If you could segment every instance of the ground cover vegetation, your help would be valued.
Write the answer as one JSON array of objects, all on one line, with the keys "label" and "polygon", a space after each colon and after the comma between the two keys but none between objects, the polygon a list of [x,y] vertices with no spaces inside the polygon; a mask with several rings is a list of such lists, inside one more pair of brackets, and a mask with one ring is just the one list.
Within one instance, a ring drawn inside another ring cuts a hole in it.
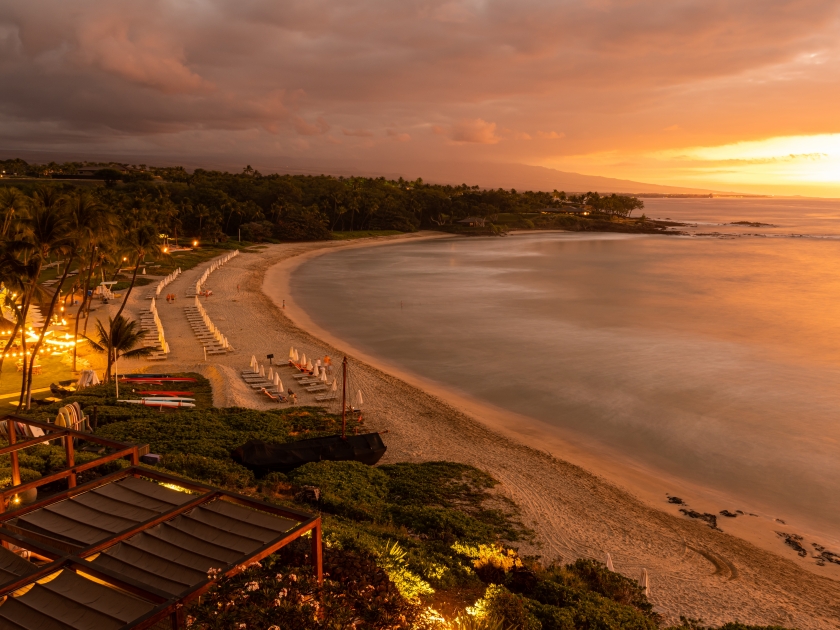
[{"label": "ground cover vegetation", "polygon": [[[421,179],[414,180],[375,178],[287,175],[264,175],[247,166],[239,174],[198,169],[191,173],[182,168],[99,164],[102,170],[91,174],[98,179],[71,179],[90,164],[80,163],[35,165],[19,160],[0,162],[10,183],[25,190],[52,178],[61,188],[89,188],[102,202],[122,213],[137,210],[176,241],[198,237],[204,242],[213,243],[232,239],[252,242],[320,240],[353,232],[410,232],[419,229],[436,229],[470,234],[503,233],[509,228],[630,231],[656,231],[657,224],[631,215],[645,206],[639,198],[625,195],[600,195],[595,192],[568,195],[561,191],[543,192],[489,189],[463,184],[459,186],[427,184]],[[484,223],[481,227],[457,223],[468,217],[479,217]],[[15,175],[30,179],[15,179]]]},{"label": "ground cover vegetation", "polygon": [[[354,462],[313,462],[286,474],[272,473],[260,479],[230,458],[230,450],[252,438],[282,442],[337,433],[341,419],[317,407],[299,407],[267,411],[234,408],[212,408],[210,383],[196,374],[197,383],[187,385],[199,403],[196,409],[162,412],[117,403],[114,383],[84,389],[55,404],[36,407],[26,414],[38,420],[50,420],[62,405],[76,400],[93,420],[98,435],[122,441],[150,445],[151,451],[162,455],[161,470],[306,511],[320,513],[324,521],[324,585],[316,584],[306,566],[309,543],[301,540],[231,578],[223,579],[197,604],[188,609],[192,629],[279,628],[286,630],[330,629],[507,630],[660,630],[664,625],[637,583],[592,560],[547,564],[537,556],[521,556],[516,547],[534,539],[534,533],[521,522],[516,504],[495,492],[496,480],[472,466],[448,462],[400,463],[370,467]],[[61,445],[41,445],[20,455],[26,481],[58,470],[66,464]],[[0,485],[10,483],[8,455],[0,457]],[[679,628],[709,630],[700,621],[687,618]],[[98,453],[79,450],[76,461],[87,461]],[[725,630],[760,630],[739,624],[727,624]],[[108,472],[128,464],[118,461],[104,471]]]}]

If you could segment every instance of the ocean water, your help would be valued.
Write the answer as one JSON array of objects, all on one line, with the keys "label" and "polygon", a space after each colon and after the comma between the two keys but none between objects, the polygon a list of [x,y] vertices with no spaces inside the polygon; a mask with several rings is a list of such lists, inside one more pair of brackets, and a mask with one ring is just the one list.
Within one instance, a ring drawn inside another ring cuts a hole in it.
[{"label": "ocean water", "polygon": [[[740,200],[690,200],[647,200],[646,215],[698,223],[691,233],[708,233],[710,223],[726,230],[727,237],[554,233],[529,233],[500,238],[460,238],[337,251],[306,262],[292,275],[292,294],[317,324],[371,354],[492,404],[534,417],[595,444],[603,444],[648,467],[727,492],[782,515],[798,515],[831,536],[840,536],[840,241],[840,203],[828,201]],[[726,225],[739,220],[768,223],[778,227],[755,228]]]}]

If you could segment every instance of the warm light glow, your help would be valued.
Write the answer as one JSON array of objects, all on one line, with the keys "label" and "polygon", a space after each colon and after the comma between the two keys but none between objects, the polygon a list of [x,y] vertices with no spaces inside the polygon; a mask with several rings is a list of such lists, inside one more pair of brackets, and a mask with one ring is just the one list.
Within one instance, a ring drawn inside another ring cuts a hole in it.
[{"label": "warm light glow", "polygon": [[184,493],[192,494],[192,492],[184,487],[180,486],[170,483],[161,483],[160,485],[171,490]]},{"label": "warm light glow", "polygon": [[657,157],[688,165],[695,171],[698,179],[709,179],[732,182],[840,184],[840,134],[822,134],[824,135],[775,137],[757,141],[741,142],[717,146],[698,147],[660,152]]},{"label": "warm light glow", "polygon": [[194,247],[198,246],[198,241],[196,240],[193,241],[193,245]]},{"label": "warm light glow", "polygon": [[820,134],[816,135],[782,136],[716,145],[697,145],[651,151],[614,151],[565,156],[542,161],[541,165],[562,170],[573,170],[654,183],[724,191],[772,194],[796,194],[820,196],[840,196],[840,134]]}]

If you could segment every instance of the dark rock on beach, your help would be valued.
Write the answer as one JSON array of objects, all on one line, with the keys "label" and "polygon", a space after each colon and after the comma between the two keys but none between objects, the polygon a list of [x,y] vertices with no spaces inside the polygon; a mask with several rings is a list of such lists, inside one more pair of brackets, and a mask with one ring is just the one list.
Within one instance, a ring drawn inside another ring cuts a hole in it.
[{"label": "dark rock on beach", "polygon": [[717,516],[713,514],[707,513],[701,513],[694,510],[688,509],[680,509],[679,511],[690,518],[700,519],[708,523],[711,528],[717,529]]},{"label": "dark rock on beach", "polygon": [[807,557],[808,553],[806,549],[802,545],[803,537],[796,534],[790,534],[783,532],[777,532],[778,535],[783,538],[785,543],[797,552],[800,557]]}]

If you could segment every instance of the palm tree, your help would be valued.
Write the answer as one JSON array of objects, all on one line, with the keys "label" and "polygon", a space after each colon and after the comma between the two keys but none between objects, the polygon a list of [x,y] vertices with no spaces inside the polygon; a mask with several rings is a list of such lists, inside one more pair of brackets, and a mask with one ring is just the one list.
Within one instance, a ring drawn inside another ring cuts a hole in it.
[{"label": "palm tree", "polygon": [[[131,292],[135,284],[138,271],[141,263],[148,254],[154,259],[159,258],[162,254],[160,246],[158,230],[153,225],[146,223],[129,230],[124,243],[125,250],[134,266],[131,282],[123,298],[122,304],[114,317],[115,322],[121,320],[121,315],[126,305]],[[109,353],[108,358],[108,372],[110,372],[112,357]]]},{"label": "palm tree", "polygon": [[7,236],[12,225],[16,215],[25,208],[26,199],[17,188],[5,187],[0,191],[0,208],[5,214],[3,220],[1,233],[3,237]]},{"label": "palm tree", "polygon": [[116,229],[115,216],[111,209],[92,198],[88,192],[83,191],[71,199],[70,204],[71,220],[77,236],[77,251],[83,252],[79,266],[80,278],[83,267],[87,267],[87,274],[82,289],[83,293],[81,303],[77,312],[75,320],[73,358],[73,370],[76,371],[77,350],[75,345],[78,340],[79,319],[88,299],[88,293],[94,267],[97,260],[99,247],[106,241],[116,236]]},{"label": "palm tree", "polygon": [[[24,324],[36,293],[41,288],[36,284],[44,263],[52,254],[67,255],[73,248],[75,238],[70,228],[70,221],[61,197],[51,188],[35,190],[29,212],[29,216],[21,220],[21,230],[20,239],[12,245],[28,252],[24,260],[31,258],[34,262],[34,273],[29,282],[29,286],[23,297],[21,318]],[[45,325],[33,351],[28,366],[24,340],[23,374],[19,407],[25,405],[28,410],[32,374],[37,352],[43,339],[49,319],[45,319]],[[59,283],[52,298],[47,318],[51,317],[61,284]],[[61,282],[66,278],[69,263],[68,259]]]},{"label": "palm tree", "polygon": [[105,381],[110,381],[112,360],[122,358],[135,358],[148,355],[152,352],[154,348],[139,345],[144,341],[146,332],[139,327],[137,321],[127,319],[121,316],[114,318],[109,317],[108,328],[100,321],[96,322],[97,341],[86,337],[96,352],[107,353],[109,359]]}]

